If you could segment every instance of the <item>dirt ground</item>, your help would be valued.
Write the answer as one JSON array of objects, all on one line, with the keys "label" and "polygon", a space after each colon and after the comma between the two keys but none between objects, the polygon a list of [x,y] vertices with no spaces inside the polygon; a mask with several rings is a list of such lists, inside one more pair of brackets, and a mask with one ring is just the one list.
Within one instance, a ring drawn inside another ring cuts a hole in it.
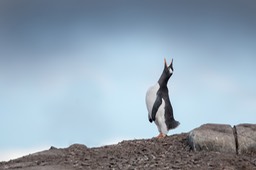
[{"label": "dirt ground", "polygon": [[229,153],[211,152],[202,151],[200,152],[196,152],[192,151],[188,144],[188,133],[173,135],[160,140],[158,139],[146,139],[123,141],[115,145],[112,145],[95,148],[88,148],[84,145],[76,144],[64,149],[59,149],[52,147],[48,150],[40,152],[7,162],[0,162],[0,170],[19,170],[21,169],[26,170],[57,170],[102,169],[175,169],[189,170],[193,169],[198,170],[198,169],[242,170],[247,170],[256,169],[256,154],[252,153],[248,155],[237,155]]}]

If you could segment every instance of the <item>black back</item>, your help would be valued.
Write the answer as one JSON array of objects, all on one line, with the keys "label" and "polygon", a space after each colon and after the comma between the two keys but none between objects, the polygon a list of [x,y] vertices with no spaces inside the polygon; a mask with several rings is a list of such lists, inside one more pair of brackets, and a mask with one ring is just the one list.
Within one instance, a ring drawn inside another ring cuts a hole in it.
[{"label": "black back", "polygon": [[[165,122],[167,126],[168,130],[177,127],[177,124],[180,124],[176,121],[175,120],[173,114],[173,110],[169,97],[169,93],[167,85],[168,82],[173,73],[173,62],[168,66],[167,67],[166,63],[165,61],[164,69],[158,81],[158,83],[160,86],[160,87],[157,93],[157,99],[158,97],[161,101],[162,104],[162,98],[165,102],[165,118],[166,122]],[[160,103],[159,107],[161,105]]]}]

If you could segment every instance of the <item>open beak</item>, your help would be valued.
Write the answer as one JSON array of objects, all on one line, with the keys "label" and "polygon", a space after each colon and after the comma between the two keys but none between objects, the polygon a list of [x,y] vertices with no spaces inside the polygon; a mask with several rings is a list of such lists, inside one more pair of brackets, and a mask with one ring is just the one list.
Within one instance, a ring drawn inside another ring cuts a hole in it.
[{"label": "open beak", "polygon": [[169,66],[168,66],[165,58],[164,57],[164,62],[166,67],[171,68],[173,68],[172,64],[173,66],[173,58],[172,60]]}]

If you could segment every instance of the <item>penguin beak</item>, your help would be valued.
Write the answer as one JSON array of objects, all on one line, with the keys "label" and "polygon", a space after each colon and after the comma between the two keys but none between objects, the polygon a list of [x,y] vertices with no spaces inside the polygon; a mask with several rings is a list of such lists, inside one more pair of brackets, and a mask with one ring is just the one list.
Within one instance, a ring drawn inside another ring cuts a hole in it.
[{"label": "penguin beak", "polygon": [[169,66],[167,67],[170,68],[173,70],[173,58]]},{"label": "penguin beak", "polygon": [[164,58],[164,63],[167,68],[168,66],[167,65],[166,58]]}]

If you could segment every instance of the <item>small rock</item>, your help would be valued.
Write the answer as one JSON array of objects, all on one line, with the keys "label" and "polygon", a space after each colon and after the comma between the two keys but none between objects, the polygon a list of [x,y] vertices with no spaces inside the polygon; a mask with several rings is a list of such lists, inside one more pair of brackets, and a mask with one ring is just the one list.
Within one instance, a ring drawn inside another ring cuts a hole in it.
[{"label": "small rock", "polygon": [[86,149],[87,149],[87,146],[82,144],[74,144],[70,146],[69,145],[69,149],[83,149],[81,150]]},{"label": "small rock", "polygon": [[58,149],[56,147],[52,146],[51,145],[50,150],[53,150]]}]

